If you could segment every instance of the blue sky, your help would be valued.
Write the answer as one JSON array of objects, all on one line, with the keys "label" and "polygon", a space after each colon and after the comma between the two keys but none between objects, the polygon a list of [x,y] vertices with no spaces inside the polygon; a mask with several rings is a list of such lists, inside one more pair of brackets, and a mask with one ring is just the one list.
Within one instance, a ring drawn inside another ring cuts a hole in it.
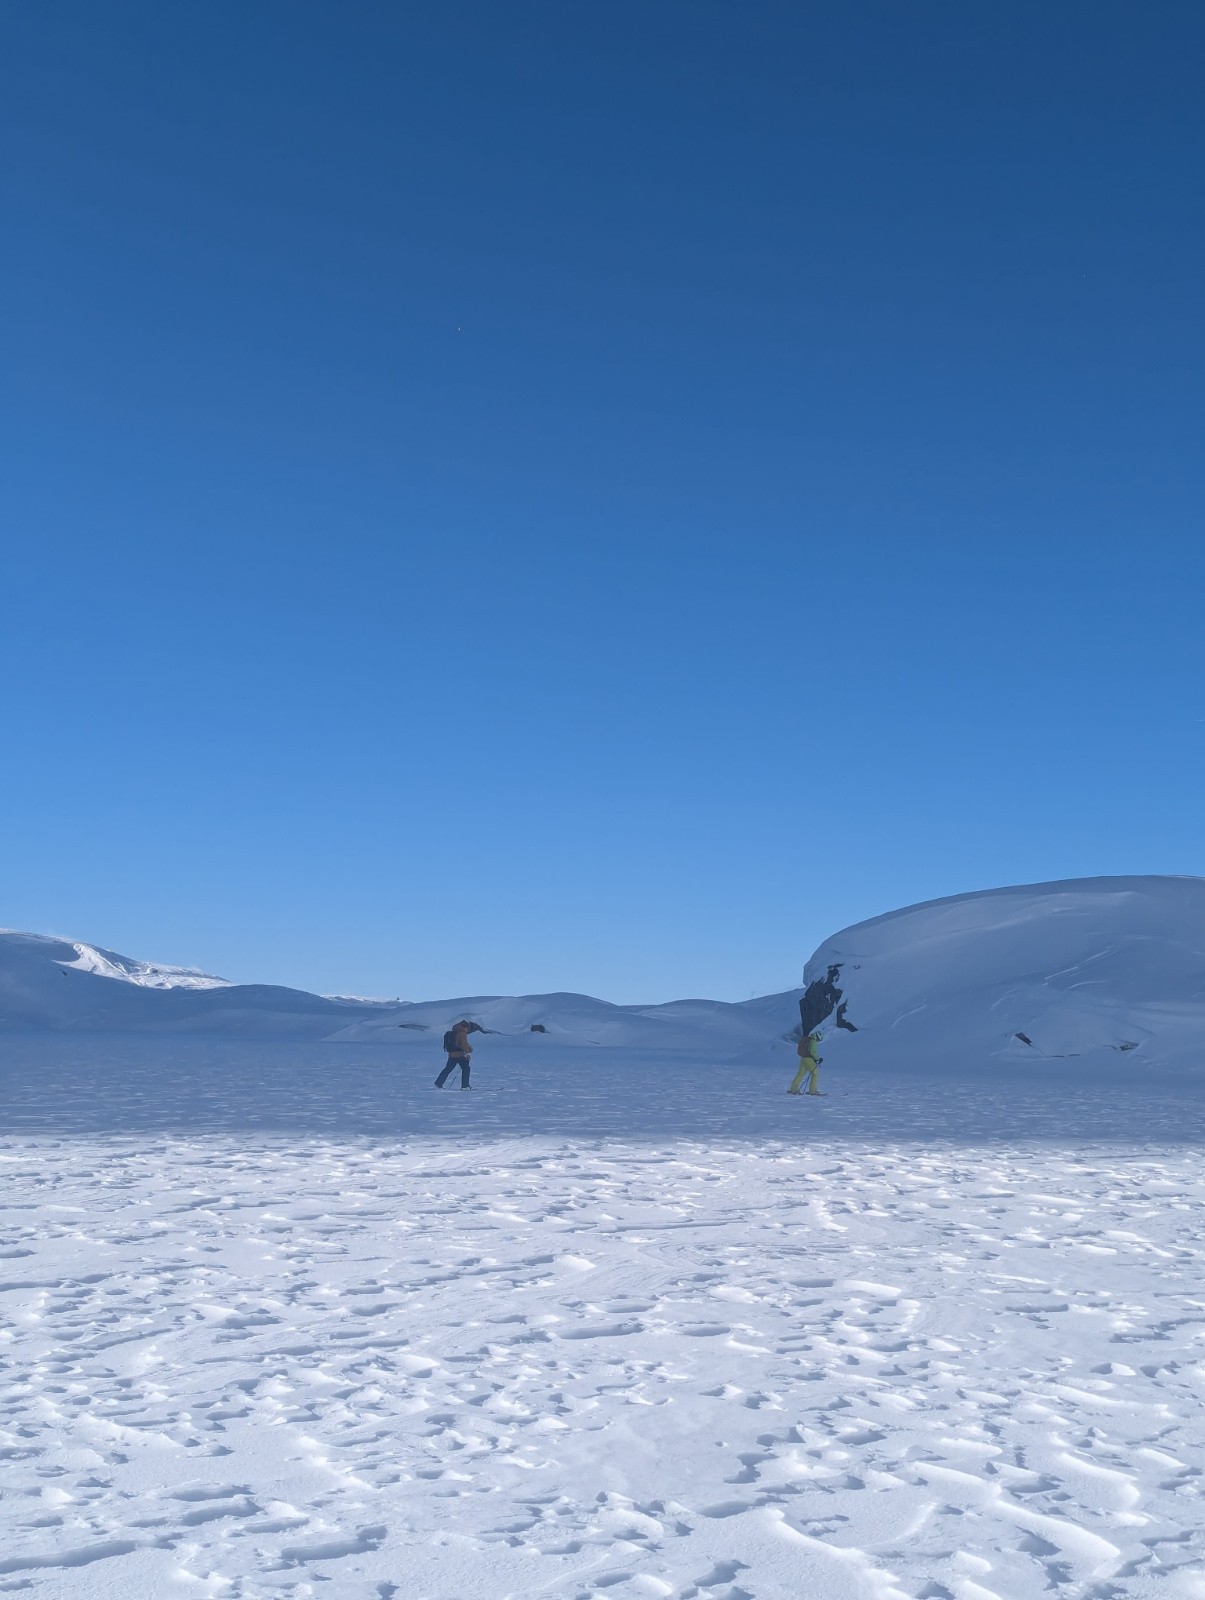
[{"label": "blue sky", "polygon": [[5,12],[4,422],[0,921],[255,980],[406,997],[573,988],[620,1000],[759,993],[792,985],[813,945],[841,925],[911,901],[1012,882],[1101,873],[1203,872],[1202,402],[1205,397],[1203,11],[1197,4],[719,3],[709,0],[512,3],[46,3]]}]

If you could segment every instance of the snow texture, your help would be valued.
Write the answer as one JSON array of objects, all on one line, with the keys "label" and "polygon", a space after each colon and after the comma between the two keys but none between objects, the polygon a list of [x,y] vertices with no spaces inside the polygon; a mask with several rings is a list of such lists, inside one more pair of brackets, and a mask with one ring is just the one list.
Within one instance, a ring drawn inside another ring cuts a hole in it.
[{"label": "snow texture", "polygon": [[[825,1042],[821,1099],[787,1098],[796,997],[619,1008],[579,996],[460,1000],[392,1008],[277,989],[149,989],[107,951],[114,973],[81,969],[75,945],[15,935],[0,940],[0,1098],[0,1590],[53,1600],[158,1600],[175,1593],[223,1600],[1040,1600],[1205,1600],[1205,1073],[1201,1072],[1204,885],[1197,879],[1109,879],[959,897],[860,924],[821,946],[807,976],[838,966],[857,1032]],[[499,1030],[478,1040],[471,1093],[433,1088],[443,1026],[466,1013]]]},{"label": "snow texture", "polygon": [[788,1100],[781,1072],[587,1050],[545,1056],[486,1039],[471,1094],[431,1088],[437,1047],[81,1040],[12,1038],[5,1050],[0,1277],[6,1383],[0,1401],[0,1589],[61,1600],[337,1596],[341,1600],[644,1600],[899,1600],[1205,1596],[1205,1209],[1199,1080],[1153,1075],[1140,1103],[1050,1065],[993,1086],[978,1077],[832,1076],[828,1100]]}]

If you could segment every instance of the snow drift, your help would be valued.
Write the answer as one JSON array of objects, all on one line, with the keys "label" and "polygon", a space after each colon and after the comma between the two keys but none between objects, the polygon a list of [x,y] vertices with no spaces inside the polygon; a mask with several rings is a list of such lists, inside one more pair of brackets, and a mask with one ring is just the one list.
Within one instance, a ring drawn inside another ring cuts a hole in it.
[{"label": "snow drift", "polygon": [[1101,1065],[1127,1058],[1135,1064],[1193,1065],[1205,1056],[1205,878],[1148,876],[1095,878],[1008,888],[941,899],[899,910],[847,928],[824,942],[806,965],[805,983],[821,977],[835,964],[857,1034],[831,1037],[824,1052],[832,1061],[878,1067],[971,1065],[994,1060],[1003,1064],[1074,1058]]}]

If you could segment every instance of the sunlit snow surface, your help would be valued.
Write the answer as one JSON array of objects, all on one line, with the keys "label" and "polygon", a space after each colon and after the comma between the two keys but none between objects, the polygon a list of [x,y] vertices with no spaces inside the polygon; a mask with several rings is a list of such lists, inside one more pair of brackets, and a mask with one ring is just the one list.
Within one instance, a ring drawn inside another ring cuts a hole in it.
[{"label": "sunlit snow surface", "polygon": [[75,960],[58,962],[66,969],[92,973],[112,980],[125,981],[144,988],[202,990],[234,987],[229,980],[204,973],[197,969],[139,961],[80,942],[72,942]]},{"label": "sunlit snow surface", "polygon": [[948,1600],[1205,1596],[1205,1183],[1201,1090],[1191,1078],[1058,1075],[924,1078],[827,1069],[829,1099],[788,1099],[782,1070],[692,1064],[688,1057],[482,1044],[472,1093],[434,1092],[435,1048],[11,1037],[4,1040],[0,1356],[0,1589],[47,1597],[329,1596],[331,1600],[644,1600]]}]

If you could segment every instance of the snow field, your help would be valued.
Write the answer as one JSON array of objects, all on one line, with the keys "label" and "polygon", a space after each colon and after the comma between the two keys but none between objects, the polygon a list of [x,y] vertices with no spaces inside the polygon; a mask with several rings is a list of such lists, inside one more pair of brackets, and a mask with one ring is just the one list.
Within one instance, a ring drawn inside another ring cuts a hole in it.
[{"label": "snow field", "polygon": [[[458,1126],[408,1137],[162,1129],[137,1135],[17,1130],[1,1141],[0,1589],[60,1600],[334,1596],[334,1600],[811,1600],[962,1600],[1205,1596],[1205,1183],[1198,1144],[951,1136],[939,1143],[859,1134],[856,1099],[800,1104],[731,1073],[709,1080],[717,1122],[764,1091],[765,1136],[620,1138],[609,1132],[480,1135],[487,1096],[429,1095],[427,1116]],[[1034,1090],[1018,1113],[1024,1126],[1054,1105]],[[599,1089],[576,1074],[560,1082],[564,1102]],[[644,1073],[611,1091],[632,1102]]]}]

